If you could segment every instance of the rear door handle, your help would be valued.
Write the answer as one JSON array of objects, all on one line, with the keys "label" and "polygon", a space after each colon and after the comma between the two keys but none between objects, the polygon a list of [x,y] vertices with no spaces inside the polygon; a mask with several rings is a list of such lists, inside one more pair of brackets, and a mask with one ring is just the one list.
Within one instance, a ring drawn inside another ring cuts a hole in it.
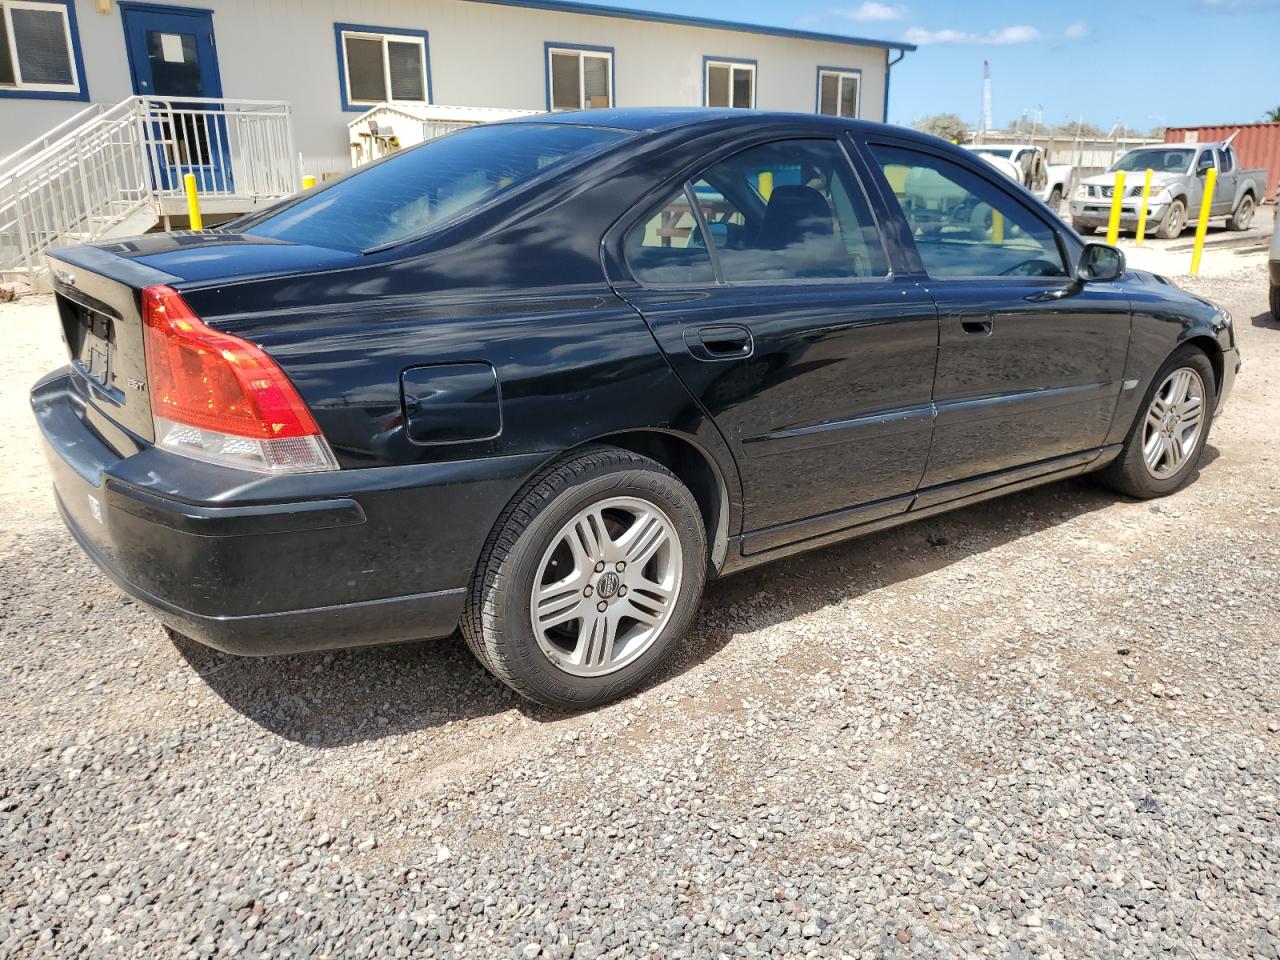
[{"label": "rear door handle", "polygon": [[685,331],[684,337],[688,350],[694,357],[706,361],[742,359],[752,356],[754,347],[752,335],[746,327],[735,324],[705,326]]}]

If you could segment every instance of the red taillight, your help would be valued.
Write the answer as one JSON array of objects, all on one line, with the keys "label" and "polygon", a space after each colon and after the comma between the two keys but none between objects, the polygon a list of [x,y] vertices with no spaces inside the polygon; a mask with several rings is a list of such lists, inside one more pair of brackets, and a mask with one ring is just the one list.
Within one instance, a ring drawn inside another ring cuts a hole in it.
[{"label": "red taillight", "polygon": [[176,291],[167,286],[151,286],[142,291],[146,368],[158,444],[192,457],[266,472],[293,472],[335,469],[337,464],[312,415],[283,371],[267,354],[253,344],[205,325]]},{"label": "red taillight", "polygon": [[146,362],[153,415],[169,420],[217,432],[258,439],[275,439],[320,434],[309,411],[281,369],[263,351],[245,340],[211,329],[200,320],[177,292],[166,286],[152,286],[143,291],[143,313],[146,330]]}]

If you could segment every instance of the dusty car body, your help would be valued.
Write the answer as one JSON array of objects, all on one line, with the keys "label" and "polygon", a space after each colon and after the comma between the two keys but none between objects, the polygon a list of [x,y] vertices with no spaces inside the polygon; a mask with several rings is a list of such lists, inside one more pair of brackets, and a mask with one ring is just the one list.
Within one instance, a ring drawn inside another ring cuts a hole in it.
[{"label": "dusty car body", "polygon": [[[1030,144],[971,144],[964,148],[980,156],[1014,181],[1026,187],[1057,213],[1062,200],[1066,197],[1072,180],[1073,169],[1070,164],[1049,164],[1043,148]],[[1038,178],[1026,171],[1037,166],[1044,173]]]},{"label": "dusty car body", "polygon": [[1069,206],[1072,225],[1085,236],[1108,224],[1117,170],[1126,171],[1125,195],[1121,206],[1120,227],[1124,231],[1136,230],[1146,168],[1154,170],[1147,208],[1147,229],[1165,239],[1177,237],[1199,214],[1209,169],[1218,170],[1210,214],[1212,218],[1226,217],[1229,230],[1246,230],[1265,195],[1267,171],[1259,169],[1240,169],[1237,153],[1229,142],[1198,144],[1177,143],[1138,148],[1123,155],[1106,173],[1085,178],[1074,192]]}]

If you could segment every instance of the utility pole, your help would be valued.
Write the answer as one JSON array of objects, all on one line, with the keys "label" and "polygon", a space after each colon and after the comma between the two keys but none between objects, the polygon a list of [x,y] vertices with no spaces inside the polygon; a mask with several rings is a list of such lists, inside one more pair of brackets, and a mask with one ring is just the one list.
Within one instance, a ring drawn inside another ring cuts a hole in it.
[{"label": "utility pole", "polygon": [[991,85],[989,61],[984,58],[982,107],[979,142],[984,142],[986,133],[992,128],[991,101]]}]

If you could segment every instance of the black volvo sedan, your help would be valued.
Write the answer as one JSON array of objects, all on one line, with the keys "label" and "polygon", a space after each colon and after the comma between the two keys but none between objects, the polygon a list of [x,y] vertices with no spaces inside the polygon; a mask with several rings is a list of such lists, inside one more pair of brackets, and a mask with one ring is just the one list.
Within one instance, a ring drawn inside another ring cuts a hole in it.
[{"label": "black volvo sedan", "polygon": [[1041,203],[966,151],[902,129],[823,117],[724,110],[592,110],[475,127],[412,149],[224,228],[55,250],[56,300],[71,362],[32,389],[62,514],[72,534],[104,572],[175,630],[233,654],[269,654],[444,636],[459,629],[482,664],[523,696],[560,707],[597,704],[634,688],[674,650],[693,619],[706,578],[1087,470],[1135,498],[1170,494],[1194,476],[1214,416],[1228,396],[1240,362],[1229,315],[1157,276],[1128,268],[1117,249],[1085,243]]}]

